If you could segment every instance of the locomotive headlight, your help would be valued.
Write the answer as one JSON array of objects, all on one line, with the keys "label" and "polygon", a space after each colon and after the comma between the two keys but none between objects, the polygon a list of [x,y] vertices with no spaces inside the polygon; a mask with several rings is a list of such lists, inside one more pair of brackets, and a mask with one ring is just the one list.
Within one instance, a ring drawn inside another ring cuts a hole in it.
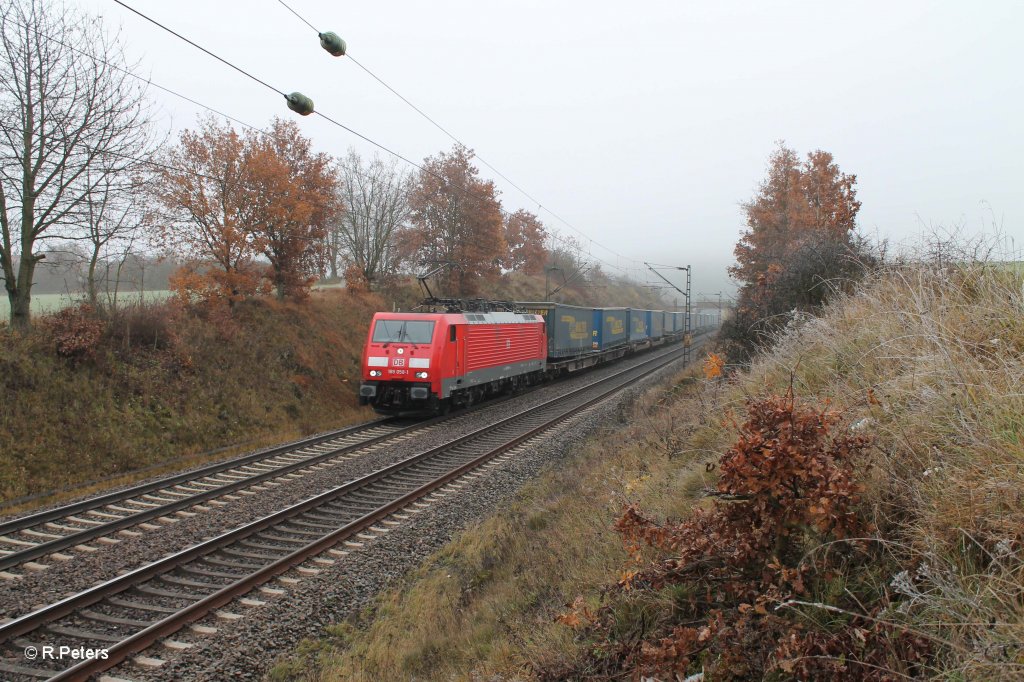
[{"label": "locomotive headlight", "polygon": [[371,370],[368,374],[372,377],[377,377],[381,376],[382,372],[378,370]]},{"label": "locomotive headlight", "polygon": [[428,378],[428,372],[424,371],[420,372],[415,373],[416,378],[424,379]]},{"label": "locomotive headlight", "polygon": [[398,348],[396,352],[400,355],[404,354],[404,348],[400,348],[402,347]]}]

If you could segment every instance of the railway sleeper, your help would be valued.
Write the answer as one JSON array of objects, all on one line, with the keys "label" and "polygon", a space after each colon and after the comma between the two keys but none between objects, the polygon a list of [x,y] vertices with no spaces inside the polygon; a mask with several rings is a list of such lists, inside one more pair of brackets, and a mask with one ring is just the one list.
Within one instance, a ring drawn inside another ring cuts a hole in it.
[{"label": "railway sleeper", "polygon": [[239,574],[226,571],[214,570],[209,569],[193,564],[178,566],[178,570],[192,575],[196,575],[214,578],[222,578],[232,580],[236,580],[245,576]]},{"label": "railway sleeper", "polygon": [[302,518],[297,517],[289,520],[289,524],[296,526],[302,526],[310,528],[314,528],[323,531],[332,531],[338,528],[337,524],[330,524],[332,525],[310,522]]},{"label": "railway sleeper", "polygon": [[372,495],[375,497],[381,497],[388,499],[406,494],[414,488],[407,484],[403,485],[397,482],[393,485],[386,485],[379,483],[361,490],[360,493]]},{"label": "railway sleeper", "polygon": [[107,633],[103,633],[88,631],[77,628],[73,628],[51,624],[46,626],[46,631],[54,634],[63,635],[88,642],[97,641],[113,643],[119,643],[124,637]]},{"label": "railway sleeper", "polygon": [[404,472],[394,474],[388,477],[388,481],[395,481],[405,486],[411,485],[414,486],[422,485],[422,480],[404,475],[403,475]]},{"label": "railway sleeper", "polygon": [[307,539],[290,537],[269,532],[264,531],[257,534],[256,536],[260,539],[276,542],[284,542],[290,544],[303,546],[309,544]]},{"label": "railway sleeper", "polygon": [[260,564],[248,562],[239,562],[212,556],[207,556],[204,560],[208,563],[214,565],[240,569],[252,572],[261,568],[269,562],[269,558]]},{"label": "railway sleeper", "polygon": [[212,476],[206,477],[206,480],[216,484],[220,487],[234,483],[249,478],[249,476],[234,476],[224,473],[214,475]]},{"label": "railway sleeper", "polygon": [[116,597],[106,597],[106,602],[114,606],[142,611],[146,611],[155,613],[170,614],[176,613],[181,609],[152,604]]},{"label": "railway sleeper", "polygon": [[[161,581],[180,586],[208,589],[212,593],[226,586],[222,584],[200,581],[173,575],[165,574],[158,577]],[[191,595],[186,597],[194,602],[208,595]]]},{"label": "railway sleeper", "polygon": [[0,671],[16,675],[41,679],[49,679],[58,671],[54,670],[47,670],[39,668],[33,668],[9,662],[4,659],[0,659]]},{"label": "railway sleeper", "polygon": [[297,524],[290,520],[286,526],[282,526],[281,529],[290,534],[298,534],[313,537],[320,537],[325,534],[321,531],[306,529],[295,527]]},{"label": "railway sleeper", "polygon": [[250,539],[245,539],[238,542],[239,545],[276,553],[277,557],[290,553],[294,548],[277,545],[268,545],[255,542]]},{"label": "railway sleeper", "polygon": [[339,527],[357,519],[376,508],[375,507],[366,511],[354,510],[350,508],[338,511],[332,516],[310,512],[305,512],[300,516],[304,519],[309,519],[326,522],[335,526]]},{"label": "railway sleeper", "polygon": [[194,487],[199,487],[198,493],[208,492],[209,490],[214,489],[221,486],[214,483],[210,483],[206,482],[202,479],[198,479],[189,482],[187,486]]},{"label": "railway sleeper", "polygon": [[265,563],[270,563],[278,558],[278,554],[273,555],[249,552],[232,547],[225,547],[218,550],[218,553],[245,558],[250,558],[259,560]]},{"label": "railway sleeper", "polygon": [[190,594],[177,591],[154,587],[150,585],[143,584],[141,585],[136,585],[133,589],[141,594],[182,600],[183,601],[194,602],[201,598],[201,597],[194,594]]},{"label": "railway sleeper", "polygon": [[474,452],[468,452],[455,457],[450,457],[445,460],[419,464],[415,465],[403,473],[408,476],[425,476],[431,479],[448,472],[452,467],[462,463],[480,453]]},{"label": "railway sleeper", "polygon": [[70,526],[53,522],[46,522],[45,527],[56,530],[69,533],[76,533],[80,532],[85,529],[78,527]]},{"label": "railway sleeper", "polygon": [[168,492],[170,488],[165,488],[152,492],[143,494],[137,497],[140,499],[150,501],[160,505],[175,501],[172,499],[168,499],[160,496]]},{"label": "railway sleeper", "polygon": [[97,622],[138,628],[143,629],[152,625],[154,621],[145,621],[136,619],[114,616],[102,613],[89,609],[85,609],[77,612],[80,617]]},{"label": "railway sleeper", "polygon": [[26,528],[19,531],[21,533],[26,536],[47,539],[60,539],[66,536],[51,533],[47,533]]},{"label": "railway sleeper", "polygon": [[41,543],[35,542],[31,542],[23,540],[19,540],[8,536],[0,537],[0,542],[10,544],[15,546],[28,547],[34,547],[39,545]]},{"label": "railway sleeper", "polygon": [[364,516],[375,511],[391,500],[391,496],[379,496],[373,497],[365,496],[361,496],[357,498],[350,498],[347,494],[344,500],[323,510],[328,513],[335,514],[339,522],[346,523]]},{"label": "railway sleeper", "polygon": [[[165,489],[161,491],[161,495],[167,495],[177,499],[169,500],[165,502],[173,502],[178,501],[185,498],[193,496],[196,493],[190,493],[178,492],[172,489]],[[88,512],[91,513],[97,513],[95,512]]]},{"label": "railway sleeper", "polygon": [[322,520],[335,521],[358,518],[379,508],[380,500],[356,500],[349,494],[331,503],[321,505],[314,511],[306,512],[301,515],[308,518],[316,518],[317,512],[324,512],[333,516],[333,518],[327,518]]}]

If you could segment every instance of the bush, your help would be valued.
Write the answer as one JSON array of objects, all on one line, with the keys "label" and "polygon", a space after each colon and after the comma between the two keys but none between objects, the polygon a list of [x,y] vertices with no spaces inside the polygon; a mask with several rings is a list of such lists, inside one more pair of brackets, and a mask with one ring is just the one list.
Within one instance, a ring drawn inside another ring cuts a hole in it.
[{"label": "bush", "polygon": [[[595,643],[570,677],[597,670],[614,677],[617,672],[633,671],[660,679],[677,679],[700,670],[718,680],[760,679],[779,672],[810,680],[830,678],[888,680],[889,671],[910,668],[927,653],[928,642],[848,611],[847,594],[832,589],[835,576],[850,563],[868,564],[874,557],[869,544],[859,539],[871,528],[858,507],[863,487],[855,477],[855,466],[868,442],[866,437],[835,432],[840,418],[835,412],[797,404],[791,394],[748,401],[748,416],[733,447],[720,460],[718,485],[706,492],[715,502],[681,522],[656,522],[634,506],[628,506],[615,525],[636,565],[618,583],[620,599],[592,614],[581,599],[560,620],[569,625],[587,627]],[[789,609],[811,594],[838,600],[835,611],[844,614],[842,628],[808,628],[803,617]],[[642,606],[650,592],[670,592],[677,607],[671,617],[654,628],[642,625],[651,621]],[[808,549],[831,544],[830,552],[808,554]],[[548,678],[566,675],[567,670],[541,671]]]},{"label": "bush", "polygon": [[759,276],[757,282],[741,288],[735,316],[724,322],[720,334],[724,350],[731,363],[748,362],[755,351],[770,346],[779,333],[801,315],[818,313],[837,292],[849,292],[858,281],[878,263],[866,242],[846,237],[839,238],[829,233],[807,235],[784,257]]},{"label": "bush", "polygon": [[103,321],[98,318],[93,307],[87,304],[65,308],[51,315],[43,317],[41,325],[52,341],[54,349],[58,355],[76,360],[80,360],[94,357],[103,333],[104,326]]},{"label": "bush", "polygon": [[158,350],[167,350],[173,348],[176,338],[176,329],[179,323],[180,307],[172,302],[165,303],[134,303],[118,307],[108,311],[106,332],[111,345],[126,351],[132,348]]}]

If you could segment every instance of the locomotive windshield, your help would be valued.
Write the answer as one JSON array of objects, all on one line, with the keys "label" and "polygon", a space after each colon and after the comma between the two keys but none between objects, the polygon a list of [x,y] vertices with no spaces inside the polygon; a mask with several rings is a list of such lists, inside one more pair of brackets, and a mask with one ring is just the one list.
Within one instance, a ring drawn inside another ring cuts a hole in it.
[{"label": "locomotive windshield", "polygon": [[432,338],[435,322],[423,320],[378,320],[375,325],[372,340],[377,343],[398,343],[429,344]]}]

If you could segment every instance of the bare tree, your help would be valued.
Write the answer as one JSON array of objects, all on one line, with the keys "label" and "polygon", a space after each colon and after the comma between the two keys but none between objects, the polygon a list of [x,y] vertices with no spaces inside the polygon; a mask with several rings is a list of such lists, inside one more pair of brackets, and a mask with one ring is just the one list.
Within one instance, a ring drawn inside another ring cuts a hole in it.
[{"label": "bare tree", "polygon": [[[115,304],[120,281],[120,275],[127,257],[131,254],[144,222],[142,206],[144,184],[142,175],[126,172],[120,175],[105,174],[88,196],[85,203],[86,214],[84,239],[89,245],[84,278],[84,285],[88,300],[94,307],[99,305],[99,281],[103,282],[109,303]],[[113,274],[113,299],[110,298]]]},{"label": "bare tree", "polygon": [[581,242],[576,238],[570,235],[566,236],[559,235],[556,230],[551,236],[551,246],[548,251],[547,268],[561,271],[561,279],[566,282],[580,279],[586,273],[589,264]]},{"label": "bare tree", "polygon": [[41,240],[74,237],[87,221],[87,200],[106,178],[123,173],[149,146],[149,111],[145,96],[145,86],[131,75],[132,65],[126,64],[119,35],[109,35],[97,18],[86,16],[51,0],[0,0],[1,57],[0,64],[0,270],[10,303],[12,327],[25,328],[30,324],[31,289],[35,267],[43,256],[35,250]]},{"label": "bare tree", "polygon": [[[371,286],[395,272],[401,257],[396,242],[398,232],[408,221],[410,214],[409,195],[412,185],[412,176],[398,169],[396,162],[386,163],[376,156],[367,164],[355,151],[351,149],[339,164],[342,178],[339,189],[344,211],[334,223],[328,236],[328,248],[336,262],[343,261]],[[337,264],[332,266],[332,274],[337,275]]]}]

